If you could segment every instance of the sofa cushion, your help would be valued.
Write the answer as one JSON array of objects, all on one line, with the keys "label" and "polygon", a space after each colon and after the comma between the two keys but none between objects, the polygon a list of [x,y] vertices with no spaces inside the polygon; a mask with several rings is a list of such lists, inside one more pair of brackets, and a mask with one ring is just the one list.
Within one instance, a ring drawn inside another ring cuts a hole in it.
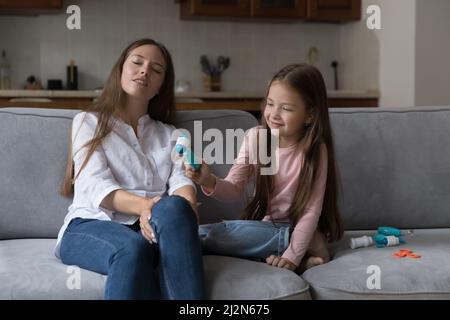
[{"label": "sofa cushion", "polygon": [[270,266],[264,263],[256,262],[237,258],[220,256],[204,256],[206,281],[207,285],[207,297],[220,300],[237,299],[241,300],[250,299],[258,300],[265,299],[271,300],[275,299],[292,300],[307,300],[311,299],[308,286],[303,279],[293,272],[286,269],[282,269]]},{"label": "sofa cushion", "polygon": [[[414,230],[414,235],[405,237],[406,243],[398,246],[382,248],[370,247],[351,250],[348,243],[350,238],[365,235],[374,235],[374,231],[347,232],[341,241],[332,247],[333,260],[326,264],[307,270],[302,276],[310,285],[313,299],[450,299],[450,229],[430,229],[428,230]],[[392,255],[400,249],[409,249],[422,257],[418,259],[408,258],[397,258]],[[370,286],[366,285],[369,277],[375,276],[374,271],[368,266],[378,266],[380,273],[380,285],[379,289],[373,286],[377,282],[372,282],[374,278],[369,279]]]},{"label": "sofa cushion", "polygon": [[[1,286],[0,295],[0,299],[102,299],[106,277],[100,274],[83,269],[75,268],[64,265],[53,255],[53,251],[56,240],[42,239],[21,239],[17,240],[6,240],[0,241],[0,250],[1,254],[0,263],[0,280]],[[76,276],[79,271],[79,290]]]},{"label": "sofa cushion", "polygon": [[[54,257],[53,252],[55,240],[45,239],[20,239],[18,240],[6,240],[0,241],[0,282],[1,286],[0,299],[102,299],[103,295],[106,276],[86,270],[64,265]],[[205,256],[204,260],[207,286],[206,290],[208,299],[310,299],[309,289],[307,284],[297,275],[290,271],[269,266],[265,264],[236,258],[213,256]],[[79,272],[79,287],[77,281],[77,272]]]}]

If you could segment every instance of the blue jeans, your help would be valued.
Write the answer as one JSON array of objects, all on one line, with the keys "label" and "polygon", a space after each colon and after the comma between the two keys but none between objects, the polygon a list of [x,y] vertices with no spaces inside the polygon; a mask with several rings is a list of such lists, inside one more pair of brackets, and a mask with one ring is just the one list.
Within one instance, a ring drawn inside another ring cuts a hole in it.
[{"label": "blue jeans", "polygon": [[78,266],[107,276],[104,298],[116,300],[129,299],[178,299],[176,300],[204,299],[204,279],[202,253],[198,235],[198,227],[195,214],[189,204],[184,198],[177,196],[168,196],[161,199],[152,209],[152,215],[150,223],[155,233],[157,244],[152,244],[142,236],[138,222],[132,226],[123,225],[115,222],[76,218],[68,226],[61,241],[60,252],[61,259],[64,264]]},{"label": "blue jeans", "polygon": [[199,230],[199,234],[202,244],[204,254],[209,254],[231,256],[260,261],[265,261],[266,258],[271,255],[281,256],[287,248],[289,244],[290,229],[291,225],[288,223],[275,223],[267,221],[241,220],[232,220],[218,223],[200,225]]}]

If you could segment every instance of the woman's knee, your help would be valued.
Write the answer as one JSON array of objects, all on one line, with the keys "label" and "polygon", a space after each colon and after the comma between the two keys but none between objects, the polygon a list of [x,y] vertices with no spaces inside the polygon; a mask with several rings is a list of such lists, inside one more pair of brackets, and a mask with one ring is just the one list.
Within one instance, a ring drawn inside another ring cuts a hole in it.
[{"label": "woman's knee", "polygon": [[181,224],[185,224],[187,223],[196,225],[196,217],[194,212],[191,206],[188,201],[184,198],[180,196],[175,195],[164,197],[158,201],[152,209],[152,221],[158,223]]}]

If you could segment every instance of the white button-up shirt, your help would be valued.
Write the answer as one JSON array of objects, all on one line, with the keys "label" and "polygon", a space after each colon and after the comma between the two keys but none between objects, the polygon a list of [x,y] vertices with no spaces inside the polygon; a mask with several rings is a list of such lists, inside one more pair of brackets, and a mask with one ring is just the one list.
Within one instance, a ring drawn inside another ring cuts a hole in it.
[{"label": "white button-up shirt", "polygon": [[[62,227],[59,231],[55,253],[59,258],[59,245],[64,232],[71,220],[77,217],[102,220],[112,220],[124,224],[132,224],[138,220],[137,216],[111,211],[100,206],[103,199],[114,190],[122,189],[135,194],[148,197],[160,196],[166,193],[170,195],[176,190],[186,185],[196,186],[185,175],[180,161],[172,161],[171,153],[176,142],[170,139],[176,127],[151,119],[147,114],[138,119],[137,136],[131,126],[116,118],[112,118],[113,124],[113,129],[96,149],[74,183],[74,194],[73,203],[69,208]],[[74,174],[77,175],[84,161],[88,148],[84,145],[93,138],[97,125],[98,119],[95,113],[81,112],[74,117],[72,125],[72,152],[74,164]]]}]

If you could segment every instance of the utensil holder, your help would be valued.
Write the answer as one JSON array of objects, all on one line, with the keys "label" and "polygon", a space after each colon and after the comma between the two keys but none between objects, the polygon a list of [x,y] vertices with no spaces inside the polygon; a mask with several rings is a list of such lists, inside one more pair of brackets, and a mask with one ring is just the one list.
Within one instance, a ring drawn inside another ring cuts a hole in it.
[{"label": "utensil holder", "polygon": [[221,76],[220,74],[218,75],[205,75],[203,83],[205,91],[221,91]]}]

